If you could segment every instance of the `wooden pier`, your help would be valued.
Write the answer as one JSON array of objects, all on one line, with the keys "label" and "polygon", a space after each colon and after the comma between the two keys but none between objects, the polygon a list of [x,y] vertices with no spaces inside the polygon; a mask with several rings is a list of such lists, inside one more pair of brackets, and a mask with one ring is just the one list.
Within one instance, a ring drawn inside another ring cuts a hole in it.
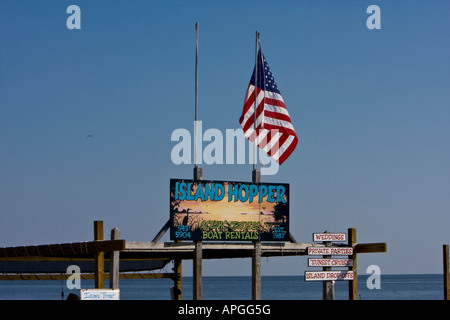
[{"label": "wooden pier", "polygon": [[[303,256],[308,254],[308,248],[317,247],[325,247],[324,243],[297,243],[294,238],[290,235],[291,242],[249,242],[245,243],[231,242],[159,242],[167,228],[167,223],[160,232],[151,242],[138,242],[119,239],[120,232],[116,227],[111,232],[111,240],[103,240],[103,221],[94,221],[94,241],[9,247],[0,248],[0,280],[58,280],[67,279],[73,274],[67,274],[66,270],[69,265],[78,265],[82,271],[80,279],[95,279],[95,287],[100,289],[104,288],[104,280],[110,278],[110,289],[119,289],[119,279],[169,278],[173,280],[173,297],[176,301],[182,298],[182,260],[194,260],[194,276],[194,300],[201,299],[202,282],[201,267],[203,259],[217,259],[252,258],[252,299],[260,300],[261,280],[261,257],[272,257]],[[356,229],[349,228],[349,243],[341,246],[350,246],[354,249],[352,257],[355,262],[351,269],[356,274],[356,253],[375,252],[386,252],[386,243],[356,244]],[[356,299],[356,276],[354,281],[349,281],[349,299]],[[153,272],[163,269],[170,261],[174,262],[173,272]]]}]

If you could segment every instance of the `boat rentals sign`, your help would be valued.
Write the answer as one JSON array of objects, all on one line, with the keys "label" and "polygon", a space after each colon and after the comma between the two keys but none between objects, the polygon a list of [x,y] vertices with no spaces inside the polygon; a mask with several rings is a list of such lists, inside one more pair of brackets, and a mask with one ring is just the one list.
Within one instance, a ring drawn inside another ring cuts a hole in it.
[{"label": "boat rentals sign", "polygon": [[179,179],[170,179],[170,240],[239,241],[289,241],[289,184],[240,182],[230,181],[199,181]]}]

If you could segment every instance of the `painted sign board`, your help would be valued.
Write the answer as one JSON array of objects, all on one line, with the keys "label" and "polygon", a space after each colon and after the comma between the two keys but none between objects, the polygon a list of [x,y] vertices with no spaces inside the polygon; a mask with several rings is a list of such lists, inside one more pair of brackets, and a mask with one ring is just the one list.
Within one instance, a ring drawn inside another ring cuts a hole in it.
[{"label": "painted sign board", "polygon": [[308,255],[352,255],[353,253],[353,248],[351,247],[308,247]]},{"label": "painted sign board", "polygon": [[337,241],[335,242],[346,241],[346,234],[344,233],[313,233],[313,241],[316,242]]},{"label": "painted sign board", "polygon": [[352,280],[354,279],[354,275],[353,271],[305,271],[304,278],[305,281],[333,281],[348,280]]},{"label": "painted sign board", "polygon": [[120,300],[120,290],[118,289],[80,289],[80,299],[83,300]]},{"label": "painted sign board", "polygon": [[308,261],[308,266],[311,267],[349,267],[353,266],[353,260],[351,259],[321,259],[309,258]]},{"label": "painted sign board", "polygon": [[235,241],[289,241],[289,184],[240,182],[230,181],[215,181],[175,179],[170,179],[170,240]]}]

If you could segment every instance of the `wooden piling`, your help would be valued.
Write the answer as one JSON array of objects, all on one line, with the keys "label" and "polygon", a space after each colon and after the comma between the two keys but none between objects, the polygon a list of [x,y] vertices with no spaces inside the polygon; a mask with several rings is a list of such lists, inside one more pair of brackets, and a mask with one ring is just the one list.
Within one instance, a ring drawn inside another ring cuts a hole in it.
[{"label": "wooden piling", "polygon": [[444,282],[444,300],[450,300],[450,284],[449,265],[449,245],[443,245],[443,262]]},{"label": "wooden piling", "polygon": [[255,300],[260,300],[261,298],[261,242],[259,241],[255,241],[254,244],[254,248],[252,256],[252,299]]},{"label": "wooden piling", "polygon": [[[104,289],[104,252],[99,252],[95,253],[94,261],[95,275],[95,288],[102,289]],[[104,240],[103,233],[103,221],[94,221],[94,240],[98,241],[100,240]]]},{"label": "wooden piling", "polygon": [[193,300],[201,300],[202,298],[202,241],[195,241],[195,245],[193,261]]},{"label": "wooden piling", "polygon": [[352,259],[353,259],[353,266],[348,268],[350,269],[348,270],[352,270],[354,278],[349,281],[348,293],[349,291],[349,300],[357,300],[357,251],[355,247],[357,243],[356,240],[356,229],[354,228],[349,228],[348,231],[348,246],[354,248],[353,253],[352,255],[347,258]]},{"label": "wooden piling", "polygon": [[[260,238],[254,242],[254,246],[252,254],[252,300],[261,300],[261,243]],[[257,184],[261,184],[261,173],[259,169],[258,170],[254,164],[254,168],[252,172],[252,182]]]},{"label": "wooden piling", "polygon": [[181,259],[178,259],[174,260],[174,267],[173,269],[174,273],[174,277],[173,282],[174,280],[173,293],[173,300],[181,300],[182,298],[182,261]]},{"label": "wooden piling", "polygon": [[[114,251],[111,253],[110,266],[110,289],[119,289],[119,264],[120,258],[119,256],[120,252],[118,251]],[[120,238],[120,230],[117,228],[115,228],[111,230],[111,240],[119,240]]]}]

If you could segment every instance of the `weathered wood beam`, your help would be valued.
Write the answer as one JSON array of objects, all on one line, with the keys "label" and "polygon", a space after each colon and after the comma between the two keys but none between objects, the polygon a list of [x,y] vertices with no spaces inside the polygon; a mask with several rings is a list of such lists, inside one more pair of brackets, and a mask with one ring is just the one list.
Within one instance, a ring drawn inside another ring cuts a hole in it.
[{"label": "weathered wood beam", "polygon": [[107,240],[105,241],[91,241],[71,243],[50,244],[40,245],[22,246],[6,247],[0,248],[0,258],[13,257],[28,256],[67,257],[79,255],[91,255],[100,252],[123,251],[126,247],[126,240]]},{"label": "weathered wood beam", "polygon": [[168,220],[158,233],[154,238],[152,241],[153,242],[157,242],[162,238],[169,228],[170,226],[170,220]]},{"label": "weathered wood beam", "polygon": [[[74,274],[67,274],[0,274],[0,281],[3,280],[66,280]],[[159,279],[166,278],[173,279],[177,275],[173,273],[121,273],[119,275],[120,279]],[[80,274],[80,279],[85,280],[91,280],[95,279],[95,275],[92,273],[87,274]],[[109,274],[105,274],[105,279],[110,279]]]},{"label": "weathered wood beam", "polygon": [[355,249],[357,253],[369,253],[386,252],[387,250],[387,244],[385,243],[366,243],[364,244],[356,244]]}]

